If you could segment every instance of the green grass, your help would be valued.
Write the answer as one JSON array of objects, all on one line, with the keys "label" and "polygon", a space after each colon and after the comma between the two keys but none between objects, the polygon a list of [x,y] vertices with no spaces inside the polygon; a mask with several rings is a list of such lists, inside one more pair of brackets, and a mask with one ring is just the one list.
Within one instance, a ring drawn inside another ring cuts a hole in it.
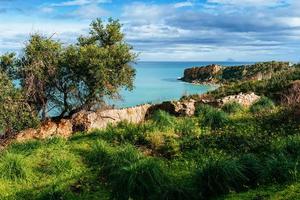
[{"label": "green grass", "polygon": [[220,109],[202,105],[197,108],[197,113],[195,117],[183,117],[177,118],[161,111],[157,113],[148,121],[139,125],[135,125],[123,122],[116,126],[88,134],[83,132],[73,135],[70,139],[54,138],[41,141],[30,141],[23,143],[14,143],[0,154],[0,199],[172,199],[299,199],[300,187],[299,183],[300,135],[300,127],[298,123],[288,119],[286,110],[279,107],[267,107],[267,112],[254,113],[247,109],[229,114]]}]

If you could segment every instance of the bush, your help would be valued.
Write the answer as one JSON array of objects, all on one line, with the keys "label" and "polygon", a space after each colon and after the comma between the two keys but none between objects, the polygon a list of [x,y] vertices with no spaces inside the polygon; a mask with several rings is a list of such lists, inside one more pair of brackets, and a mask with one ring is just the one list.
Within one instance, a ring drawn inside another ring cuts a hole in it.
[{"label": "bush", "polygon": [[215,108],[209,105],[205,104],[201,104],[197,106],[195,112],[195,116],[200,117],[204,116],[214,111],[215,109]]},{"label": "bush", "polygon": [[227,113],[232,114],[243,111],[243,109],[244,109],[242,105],[236,102],[230,102],[232,103],[227,103],[222,106],[222,110]]},{"label": "bush", "polygon": [[283,154],[278,154],[280,155],[274,155],[269,157],[266,161],[266,167],[264,171],[264,181],[267,183],[280,183],[291,182],[292,180],[296,180],[298,175],[298,162],[293,161],[289,159]]},{"label": "bush", "polygon": [[110,126],[101,134],[101,138],[105,139],[106,141],[122,143],[126,143],[128,142],[134,144],[143,144],[145,143],[144,136],[145,129],[143,125],[136,125],[131,123],[125,122],[121,122],[116,126]]},{"label": "bush", "polygon": [[176,121],[176,118],[172,116],[168,113],[164,111],[160,110],[157,111],[153,114],[151,118],[155,123],[158,127],[164,130],[170,128],[171,128],[175,125]]},{"label": "bush", "polygon": [[242,168],[242,172],[247,179],[244,184],[248,187],[254,187],[259,185],[263,171],[263,165],[262,167],[261,162],[255,155],[249,154],[245,154],[247,155],[243,155],[239,160],[239,163],[243,166]]},{"label": "bush", "polygon": [[210,106],[206,105],[202,105],[196,108],[196,114],[200,119],[204,126],[208,126],[212,128],[213,129],[217,129],[224,126],[225,125],[229,122],[229,118],[228,114],[221,110],[219,110]]},{"label": "bush", "polygon": [[167,158],[171,158],[179,154],[180,152],[180,146],[179,142],[175,139],[171,137],[164,137],[164,144],[160,146],[159,145],[158,151],[161,155]]},{"label": "bush", "polygon": [[273,109],[275,106],[273,102],[273,101],[266,97],[261,97],[260,100],[259,100],[253,104],[250,108],[250,110],[252,113],[256,113],[264,111],[267,111]]},{"label": "bush", "polygon": [[243,166],[238,162],[234,160],[217,160],[215,161],[211,161],[202,169],[197,172],[195,178],[195,184],[201,196],[205,199],[216,196],[229,193],[231,191],[240,191],[243,187],[244,184],[247,179],[243,173]]},{"label": "bush", "polygon": [[163,189],[168,183],[168,179],[161,164],[158,160],[150,158],[151,159],[143,159],[136,162],[132,163],[128,166],[124,166],[117,171],[111,183],[112,187],[112,192],[113,196],[117,199],[122,199],[126,200],[129,199],[155,199],[159,198],[163,191]]},{"label": "bush", "polygon": [[177,119],[179,120],[178,121],[175,128],[175,133],[176,133],[182,136],[187,137],[191,136],[192,137],[196,137],[200,135],[200,130],[199,130],[197,121],[191,118],[186,118],[182,120]]},{"label": "bush", "polygon": [[27,178],[29,173],[29,170],[26,165],[22,156],[16,154],[6,153],[1,157],[0,162],[0,176],[3,178],[9,179],[14,181]]}]

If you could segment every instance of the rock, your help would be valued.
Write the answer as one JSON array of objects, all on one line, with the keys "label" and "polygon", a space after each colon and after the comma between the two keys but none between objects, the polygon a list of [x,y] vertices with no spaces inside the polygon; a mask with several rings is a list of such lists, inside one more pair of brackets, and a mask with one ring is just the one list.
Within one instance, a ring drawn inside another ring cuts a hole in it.
[{"label": "rock", "polygon": [[297,81],[294,81],[290,84],[284,90],[280,92],[280,100],[281,104],[287,106],[285,105],[292,106],[299,106],[300,104],[300,80],[295,80]]},{"label": "rock", "polygon": [[150,107],[147,113],[147,117],[151,116],[154,112],[158,110],[162,110],[172,115],[177,116],[190,116],[194,115],[195,111],[195,103],[196,101],[192,99],[188,99],[190,100],[178,101],[170,101],[164,102],[160,104],[154,105]]},{"label": "rock", "polygon": [[146,114],[148,110],[151,106],[150,104],[147,104],[143,105],[130,108],[122,109],[113,109],[96,112],[84,111],[82,111],[72,116],[73,131],[91,131],[95,129],[102,129],[106,128],[109,124],[115,124],[122,121],[127,121],[133,123],[139,123],[144,121],[145,119]]},{"label": "rock", "polygon": [[221,99],[218,99],[217,101],[219,105],[220,106],[221,106],[227,103],[234,102],[238,103],[246,107],[248,107],[261,98],[254,93],[244,94],[245,93],[241,93],[237,95],[233,95],[225,97]]}]

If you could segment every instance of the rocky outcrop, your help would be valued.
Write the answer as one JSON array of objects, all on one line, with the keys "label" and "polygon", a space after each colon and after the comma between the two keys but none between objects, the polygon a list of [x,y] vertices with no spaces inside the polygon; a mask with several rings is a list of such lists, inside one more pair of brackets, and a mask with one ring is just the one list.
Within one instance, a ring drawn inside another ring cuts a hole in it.
[{"label": "rocky outcrop", "polygon": [[177,116],[193,116],[195,112],[195,103],[196,101],[192,99],[188,99],[190,100],[178,101],[170,101],[164,102],[160,104],[154,105],[149,108],[147,113],[147,117],[151,116],[155,111],[160,110],[166,111],[172,115]]},{"label": "rocky outcrop", "polygon": [[43,139],[59,135],[60,136],[64,137],[68,137],[72,135],[73,131],[72,129],[73,127],[72,121],[67,119],[63,119],[58,122],[54,122],[50,120],[46,121],[47,122],[42,123],[40,127],[36,129],[28,129],[21,132],[16,136],[16,140],[21,141],[31,139]]},{"label": "rocky outcrop", "polygon": [[112,109],[101,111],[96,112],[88,111],[82,111],[73,115],[71,119],[63,119],[58,122],[55,122],[50,120],[43,123],[39,128],[35,129],[31,129],[25,130],[16,135],[16,140],[21,141],[32,139],[43,139],[55,136],[60,136],[67,137],[71,136],[74,132],[81,131],[85,131],[89,132],[95,129],[102,129],[106,128],[110,124],[116,124],[122,121],[127,121],[133,123],[139,123],[144,121],[148,110],[151,106],[149,103],[144,105],[138,106],[130,108],[122,109]]},{"label": "rocky outcrop", "polygon": [[191,82],[195,83],[200,82],[212,82],[214,81],[214,77],[221,71],[221,66],[213,64],[214,65],[210,65],[203,67],[197,67],[189,68],[184,70],[184,76],[180,79],[187,82]]},{"label": "rocky outcrop", "polygon": [[148,110],[151,106],[150,104],[147,104],[139,106],[130,108],[122,109],[114,109],[102,111],[100,112],[82,111],[76,114],[72,117],[73,131],[90,131],[96,129],[102,129],[106,128],[109,124],[115,124],[122,121],[127,121],[131,123],[139,123],[144,121]]},{"label": "rocky outcrop", "polygon": [[184,71],[184,76],[180,79],[187,82],[203,84],[213,83],[225,83],[237,81],[258,80],[270,79],[276,74],[283,72],[287,70],[292,70],[293,66],[286,62],[265,62],[261,63],[257,63],[252,65],[230,66],[220,66],[215,64],[206,66],[189,68]]},{"label": "rocky outcrop", "polygon": [[259,96],[254,93],[244,94],[245,93],[240,93],[240,94],[228,96],[217,100],[218,104],[221,106],[227,103],[235,102],[240,104],[246,107],[248,107],[260,99],[260,96]]},{"label": "rocky outcrop", "polygon": [[226,103],[231,102],[236,102],[246,106],[248,106],[261,98],[253,93],[247,94],[241,94],[229,96],[218,100],[206,99],[202,99],[202,101],[196,101],[192,99],[179,101],[174,101],[164,102],[160,104],[154,105],[147,104],[130,108],[122,109],[112,109],[99,111],[95,112],[91,111],[82,111],[73,115],[71,119],[63,119],[57,122],[51,121],[51,120],[44,122],[38,129],[29,129],[21,132],[14,138],[18,141],[22,141],[32,139],[43,139],[56,136],[70,137],[74,132],[81,131],[89,132],[98,129],[105,129],[109,124],[113,125],[122,121],[126,121],[134,124],[141,123],[157,110],[163,110],[175,116],[193,116],[195,112],[195,107],[200,103],[221,106]]},{"label": "rocky outcrop", "polygon": [[298,81],[294,81],[285,88],[284,91],[281,92],[280,97],[281,103],[282,105],[286,105],[294,107],[295,106],[299,106],[300,104],[300,80],[296,80]]}]

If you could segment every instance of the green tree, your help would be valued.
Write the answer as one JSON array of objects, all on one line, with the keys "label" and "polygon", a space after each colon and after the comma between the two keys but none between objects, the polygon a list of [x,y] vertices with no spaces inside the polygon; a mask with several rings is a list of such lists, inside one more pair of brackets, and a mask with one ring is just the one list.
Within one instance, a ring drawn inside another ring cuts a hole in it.
[{"label": "green tree", "polygon": [[89,35],[78,37],[78,44],[64,46],[58,41],[38,35],[32,35],[24,50],[24,54],[18,63],[21,83],[24,93],[30,104],[37,112],[41,113],[42,118],[46,117],[48,112],[52,109],[57,109],[59,117],[67,116],[82,109],[90,110],[98,108],[105,103],[105,98],[119,98],[119,89],[123,88],[131,90],[133,87],[133,83],[135,75],[135,70],[131,67],[131,63],[135,61],[137,55],[132,52],[132,47],[125,42],[119,21],[110,19],[106,25],[99,18],[91,23]]},{"label": "green tree", "polygon": [[62,49],[61,43],[45,37],[36,34],[31,36],[29,41],[24,49],[24,53],[19,62],[19,76],[24,93],[25,96],[30,105],[37,111],[41,113],[42,118],[46,117],[48,110],[49,102],[54,92],[54,83],[57,73],[59,60]]},{"label": "green tree", "polygon": [[12,134],[19,131],[27,128],[34,127],[38,124],[38,119],[36,114],[31,108],[24,97],[20,89],[15,88],[12,82],[9,78],[5,72],[0,71],[0,128],[1,134]]}]

